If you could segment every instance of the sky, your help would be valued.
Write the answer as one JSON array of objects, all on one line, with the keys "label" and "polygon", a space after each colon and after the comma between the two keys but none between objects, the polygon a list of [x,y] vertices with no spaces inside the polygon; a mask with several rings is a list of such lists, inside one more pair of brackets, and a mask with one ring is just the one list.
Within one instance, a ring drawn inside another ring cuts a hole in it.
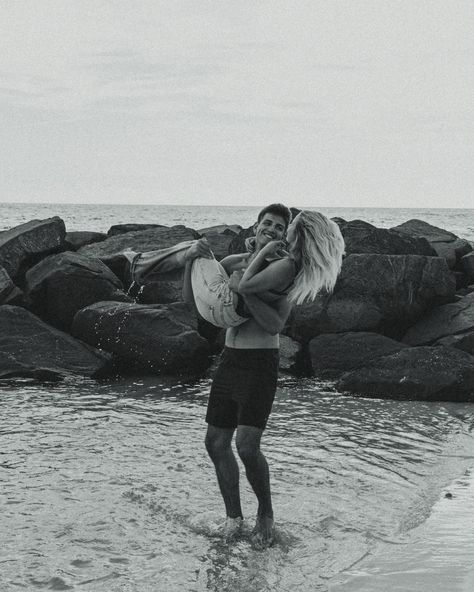
[{"label": "sky", "polygon": [[219,0],[0,0],[0,202],[118,203],[260,205],[279,200],[304,206],[377,207],[472,207],[474,118],[473,111],[474,2],[459,0]]}]

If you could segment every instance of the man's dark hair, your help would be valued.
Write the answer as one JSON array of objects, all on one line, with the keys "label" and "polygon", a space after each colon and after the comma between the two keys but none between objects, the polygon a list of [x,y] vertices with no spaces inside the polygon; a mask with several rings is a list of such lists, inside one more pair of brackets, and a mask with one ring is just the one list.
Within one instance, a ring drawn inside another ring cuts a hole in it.
[{"label": "man's dark hair", "polygon": [[280,203],[275,203],[267,206],[260,211],[258,215],[257,222],[260,222],[267,213],[279,216],[284,219],[285,223],[285,230],[290,223],[292,218],[292,214],[289,208],[284,205]]}]

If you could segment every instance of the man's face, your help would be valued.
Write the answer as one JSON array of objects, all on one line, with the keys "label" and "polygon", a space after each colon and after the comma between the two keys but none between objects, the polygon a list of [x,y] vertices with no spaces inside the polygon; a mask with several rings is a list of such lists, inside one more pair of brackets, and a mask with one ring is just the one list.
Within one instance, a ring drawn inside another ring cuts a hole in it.
[{"label": "man's face", "polygon": [[270,213],[266,213],[260,221],[255,225],[256,247],[261,248],[269,242],[273,240],[280,240],[284,239],[286,227],[284,218],[280,216]]}]

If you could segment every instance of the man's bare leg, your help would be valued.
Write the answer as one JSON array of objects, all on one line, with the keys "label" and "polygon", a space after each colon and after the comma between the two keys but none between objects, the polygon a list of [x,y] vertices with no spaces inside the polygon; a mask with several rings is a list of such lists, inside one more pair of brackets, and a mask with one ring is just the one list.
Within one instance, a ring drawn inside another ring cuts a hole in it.
[{"label": "man's bare leg", "polygon": [[237,533],[241,526],[243,518],[240,499],[239,478],[239,468],[231,445],[234,429],[226,429],[208,425],[205,442],[208,453],[214,464],[218,482],[222,497],[225,505],[227,518],[225,530],[226,537],[230,538]]},{"label": "man's bare leg", "polygon": [[258,506],[257,517],[254,532],[254,541],[258,544],[264,546],[272,545],[274,532],[274,525],[268,464],[260,449],[260,442],[263,430],[256,427],[239,425],[237,431],[237,435],[236,440],[237,450],[246,470],[246,476],[258,500]]}]

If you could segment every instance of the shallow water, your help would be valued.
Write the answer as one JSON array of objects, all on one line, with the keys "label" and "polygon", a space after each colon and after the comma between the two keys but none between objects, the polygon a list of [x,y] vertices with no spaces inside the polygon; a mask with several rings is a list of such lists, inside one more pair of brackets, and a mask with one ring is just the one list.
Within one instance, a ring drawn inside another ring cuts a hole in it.
[{"label": "shallow water", "polygon": [[[247,524],[240,540],[227,545],[219,533],[224,513],[212,466],[203,448],[205,408],[210,380],[178,385],[156,377],[99,384],[87,381],[56,385],[6,384],[1,385],[0,522],[0,589],[4,592],[19,590],[76,590],[96,592],[225,591],[425,590],[414,585],[413,557],[433,571],[448,569],[435,542],[447,538],[457,574],[450,591],[460,590],[470,576],[473,537],[466,525],[473,522],[472,490],[465,472],[474,466],[474,405],[418,402],[399,402],[347,397],[334,392],[328,384],[282,378],[263,446],[271,468],[277,527],[277,543],[265,552],[253,549],[248,538],[257,506],[246,480],[242,478],[242,495]],[[369,583],[394,571],[390,561],[404,571],[406,588],[370,587]],[[436,579],[427,590],[447,590]],[[448,487],[456,493],[453,499],[443,498]]]}]

